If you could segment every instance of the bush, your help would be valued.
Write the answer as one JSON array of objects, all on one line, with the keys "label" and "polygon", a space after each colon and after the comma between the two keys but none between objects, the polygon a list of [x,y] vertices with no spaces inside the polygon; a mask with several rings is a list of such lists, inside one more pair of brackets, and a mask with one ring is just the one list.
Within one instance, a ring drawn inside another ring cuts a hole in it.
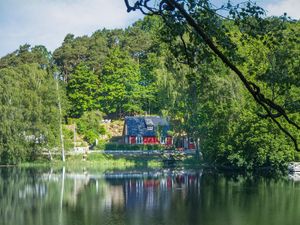
[{"label": "bush", "polygon": [[74,145],[73,140],[74,142],[74,135],[73,131],[72,131],[68,129],[64,126],[63,129],[64,145],[65,150],[68,150],[73,149]]},{"label": "bush", "polygon": [[218,163],[242,169],[251,170],[258,168],[286,169],[287,162],[294,160],[294,149],[292,144],[270,120],[262,120],[255,115],[249,113],[245,116],[241,116],[241,122],[238,123],[234,132],[227,136],[227,142],[224,141],[222,145],[220,145],[218,153],[216,157]]},{"label": "bush", "polygon": [[99,135],[103,135],[107,132],[106,131],[104,127],[101,123],[102,123],[103,115],[104,114],[99,111],[92,111],[88,112],[85,112],[81,118],[80,118],[76,121],[77,125],[77,129],[78,133],[84,136],[84,140],[91,144],[95,143],[95,140],[99,138]]}]

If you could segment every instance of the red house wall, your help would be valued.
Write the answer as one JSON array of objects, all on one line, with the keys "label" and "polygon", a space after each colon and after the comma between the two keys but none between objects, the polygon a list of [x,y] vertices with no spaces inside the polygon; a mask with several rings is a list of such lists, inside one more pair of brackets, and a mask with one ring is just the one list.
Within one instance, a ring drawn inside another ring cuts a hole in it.
[{"label": "red house wall", "polygon": [[[160,144],[160,139],[156,137],[150,136],[151,137],[144,136],[143,139],[143,144]],[[165,145],[172,145],[173,143],[173,138],[171,137],[167,137],[166,140]],[[136,136],[130,136],[129,139],[129,144],[136,144]]]},{"label": "red house wall", "polygon": [[157,137],[143,137],[143,143],[146,144],[159,144],[160,143]]},{"label": "red house wall", "polygon": [[129,143],[131,144],[135,144],[136,142],[136,137],[134,136],[130,136]]},{"label": "red house wall", "polygon": [[[143,144],[160,144],[160,142],[159,138],[151,136],[150,137],[144,136],[143,139]],[[129,144],[136,144],[136,136],[130,136],[129,139]],[[173,143],[172,137],[167,137],[166,140],[165,145],[172,145]]]}]

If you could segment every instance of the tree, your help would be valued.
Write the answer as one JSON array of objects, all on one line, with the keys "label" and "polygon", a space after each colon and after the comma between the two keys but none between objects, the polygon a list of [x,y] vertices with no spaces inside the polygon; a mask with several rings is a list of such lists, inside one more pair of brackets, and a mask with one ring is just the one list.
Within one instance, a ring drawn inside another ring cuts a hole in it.
[{"label": "tree", "polygon": [[62,46],[54,51],[53,55],[53,59],[55,63],[59,68],[62,73],[64,82],[68,82],[69,80],[69,75],[74,72],[77,66],[81,63],[85,63],[87,58],[88,50],[88,42],[89,38],[86,36],[76,38],[75,39],[73,34],[68,34],[65,38]]},{"label": "tree", "polygon": [[[125,3],[129,12],[133,10],[140,10],[145,14],[159,15],[164,16],[165,19],[170,19],[178,25],[182,25],[186,24],[192,27],[197,34],[215,55],[221,59],[223,63],[231,69],[240,79],[245,87],[253,97],[253,98],[266,112],[268,117],[293,141],[296,150],[298,150],[297,140],[288,130],[284,128],[281,121],[277,120],[278,117],[282,117],[285,121],[293,126],[300,131],[300,127],[292,120],[288,116],[283,108],[264,96],[261,92],[259,87],[254,83],[248,80],[239,68],[235,65],[233,61],[222,52],[222,47],[228,47],[228,45],[235,46],[226,41],[229,39],[222,40],[222,39],[215,43],[203,26],[202,22],[203,15],[206,16],[210,13],[214,13],[212,6],[208,0],[192,1],[181,4],[175,0],[163,0],[159,2],[149,3],[152,1],[137,1],[132,7],[127,0],[125,0]],[[250,17],[252,20],[256,20],[259,25],[260,17],[264,12],[261,8],[248,2],[245,8],[242,8],[242,12],[239,13],[236,9],[240,7],[232,7],[229,2],[227,6],[232,11],[230,11],[239,22]],[[181,39],[184,43],[183,37],[181,32]],[[211,18],[216,18],[214,14]],[[181,31],[177,29],[177,34]],[[271,111],[276,111],[276,115]],[[187,52],[186,45],[184,50]],[[222,28],[217,31],[222,31]],[[195,16],[196,13],[199,17]]]},{"label": "tree", "polygon": [[79,118],[84,112],[99,109],[100,107],[99,101],[100,93],[100,83],[97,75],[92,72],[87,66],[83,64],[79,64],[75,69],[74,73],[70,74],[69,81],[67,85],[67,94],[70,105],[69,116]]},{"label": "tree", "polygon": [[0,163],[13,164],[23,161],[34,160],[41,152],[44,147],[52,148],[57,145],[58,129],[58,114],[54,79],[52,75],[43,70],[36,64],[25,64],[13,68],[11,67],[0,69],[0,88],[2,92],[1,99],[0,116],[0,131],[1,135],[0,144]]},{"label": "tree", "polygon": [[141,79],[138,64],[130,57],[128,53],[120,50],[120,48],[116,47],[111,50],[103,66],[103,71],[100,77],[101,87],[101,106],[103,110],[106,114],[113,114],[118,117],[123,116],[126,114],[132,114],[141,112],[142,101],[143,93],[143,86],[140,82]]},{"label": "tree", "polygon": [[[230,13],[228,17],[233,21],[228,21],[218,14],[217,10],[206,0],[180,2],[173,0],[159,1],[155,3],[151,1],[138,1],[131,5],[125,0],[128,11],[141,9],[143,13],[151,15],[159,15],[163,18],[164,24],[158,34],[164,42],[169,43],[168,48],[173,56],[173,60],[167,61],[168,67],[175,74],[181,73],[182,77],[176,75],[176,84],[182,82],[187,87],[184,92],[177,96],[174,101],[178,110],[170,110],[171,114],[188,125],[184,129],[190,133],[202,138],[202,146],[206,159],[212,162],[227,162],[232,165],[237,165],[233,160],[229,160],[234,154],[229,149],[233,146],[229,143],[234,140],[233,134],[244,125],[238,121],[246,115],[250,116],[248,122],[253,121],[253,115],[259,116],[264,120],[257,129],[270,131],[269,139],[278,135],[278,130],[269,124],[270,120],[293,141],[296,150],[298,149],[297,142],[299,127],[295,121],[299,121],[299,113],[287,114],[291,111],[287,107],[284,109],[273,101],[275,100],[285,106],[284,102],[268,93],[272,93],[278,95],[281,91],[290,89],[281,87],[282,79],[290,80],[289,76],[295,77],[297,67],[291,61],[272,72],[272,76],[267,75],[271,70],[264,66],[260,66],[265,62],[269,62],[271,58],[265,58],[261,50],[271,32],[275,46],[283,39],[284,26],[294,22],[283,18],[284,25],[273,20],[262,18],[264,11],[259,7],[250,3],[241,4],[241,7],[228,4],[219,9],[228,9]],[[284,138],[277,138],[273,146],[285,146],[272,156],[272,151],[266,150],[266,158],[260,163],[250,163],[248,167],[263,166],[277,163],[269,159],[275,155],[283,162],[291,159],[290,149]],[[255,159],[253,154],[249,159],[242,154],[249,150],[243,148],[243,143],[250,141],[244,135],[240,143],[235,143],[233,150],[241,149],[238,156],[247,162]],[[238,81],[229,77],[225,78],[221,74],[231,74],[219,63],[222,62],[237,74],[242,83],[235,85]],[[254,100],[258,103],[259,107],[254,106],[244,91],[240,89],[240,84],[244,85]],[[256,138],[266,144],[264,134]],[[254,53],[252,58],[246,54],[245,48]],[[263,96],[258,85],[265,87],[265,92]],[[287,67],[292,72],[288,75],[279,71],[287,71]],[[261,47],[251,48],[253,42],[257,43]],[[276,89],[275,84],[275,73],[279,80]],[[273,78],[269,81],[260,79],[268,76]],[[288,58],[285,50],[284,61]],[[291,38],[291,43],[296,43],[295,39]],[[238,164],[245,169],[245,164]],[[257,62],[249,66],[249,62]],[[192,103],[190,108],[186,102]],[[293,105],[298,101],[294,98]],[[263,109],[267,114],[260,113]],[[256,71],[256,76],[252,75],[254,71]],[[242,134],[248,133],[244,129]],[[210,67],[212,71],[206,71]],[[260,74],[266,74],[260,78]],[[251,45],[248,40],[252,40]],[[273,91],[277,89],[277,94]]]},{"label": "tree", "polygon": [[99,111],[90,111],[84,113],[81,118],[78,119],[76,123],[78,129],[77,129],[79,134],[83,135],[85,140],[90,144],[94,144],[97,139],[99,139],[99,135],[104,135],[106,132],[105,128],[102,124],[103,115],[104,114]]},{"label": "tree", "polygon": [[51,53],[44,46],[40,45],[32,47],[28,44],[26,44],[21,46],[20,45],[19,49],[5,56],[0,59],[0,68],[12,67],[21,65],[26,64],[31,64],[35,63],[39,65],[40,68],[45,69],[50,68],[51,60]]}]

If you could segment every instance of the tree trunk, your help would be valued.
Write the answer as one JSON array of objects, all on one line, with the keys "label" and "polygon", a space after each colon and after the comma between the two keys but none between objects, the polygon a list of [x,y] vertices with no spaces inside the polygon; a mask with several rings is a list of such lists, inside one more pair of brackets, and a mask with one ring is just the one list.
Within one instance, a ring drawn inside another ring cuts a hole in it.
[{"label": "tree trunk", "polygon": [[58,78],[56,78],[56,88],[58,100],[59,115],[59,119],[60,133],[61,150],[62,157],[62,161],[65,162],[65,158],[64,145],[63,133],[62,126],[62,112],[60,99],[59,88],[58,82]]}]

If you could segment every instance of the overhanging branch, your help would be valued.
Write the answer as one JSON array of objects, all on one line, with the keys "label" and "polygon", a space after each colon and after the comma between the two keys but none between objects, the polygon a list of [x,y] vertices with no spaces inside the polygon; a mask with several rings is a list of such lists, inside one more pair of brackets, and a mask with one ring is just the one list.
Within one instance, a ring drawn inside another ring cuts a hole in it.
[{"label": "overhanging branch", "polygon": [[[137,10],[141,10],[145,14],[154,14],[164,16],[163,10],[167,10],[172,11],[176,9],[186,21],[194,30],[204,41],[209,47],[223,62],[227,66],[233,71],[235,72],[242,82],[247,90],[248,90],[253,97],[256,102],[263,107],[267,114],[266,117],[270,117],[272,121],[276,124],[278,128],[290,138],[294,144],[296,151],[300,151],[299,150],[296,138],[286,129],[285,129],[277,119],[277,118],[282,117],[290,124],[297,129],[300,130],[300,126],[290,119],[285,111],[282,107],[271,100],[265,97],[261,92],[259,86],[247,80],[247,79],[239,69],[223,54],[213,42],[203,29],[196,21],[185,9],[183,3],[181,4],[176,0],[161,0],[157,9],[149,6],[150,0],[141,0],[135,2],[134,6],[131,6],[128,1],[129,0],[124,0],[127,7],[128,12]],[[146,13],[142,8],[144,8],[148,11]],[[272,113],[273,110],[277,113]]]}]

